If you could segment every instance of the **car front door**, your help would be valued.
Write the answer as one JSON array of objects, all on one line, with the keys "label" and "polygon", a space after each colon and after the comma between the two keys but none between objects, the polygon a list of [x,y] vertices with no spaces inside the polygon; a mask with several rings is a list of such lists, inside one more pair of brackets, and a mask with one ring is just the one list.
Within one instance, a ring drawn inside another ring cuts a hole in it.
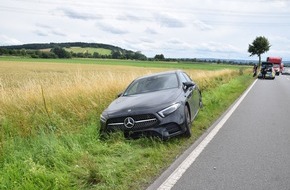
[{"label": "car front door", "polygon": [[[193,118],[197,112],[199,107],[199,92],[195,84],[194,86],[190,87],[186,93],[189,93],[188,97],[191,97],[188,99],[188,103],[190,104],[191,115],[191,118]],[[180,78],[182,78],[182,82],[193,82],[189,76],[185,73],[181,73],[182,77]]]}]

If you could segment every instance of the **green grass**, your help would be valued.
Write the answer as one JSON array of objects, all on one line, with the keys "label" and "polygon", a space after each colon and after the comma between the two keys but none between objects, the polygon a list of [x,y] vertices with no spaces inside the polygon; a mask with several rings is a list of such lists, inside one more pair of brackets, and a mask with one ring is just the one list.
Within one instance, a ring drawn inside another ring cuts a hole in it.
[{"label": "green grass", "polygon": [[45,62],[58,63],[79,64],[91,64],[110,65],[114,66],[115,65],[138,66],[137,67],[159,68],[185,69],[211,70],[211,71],[215,70],[230,69],[241,69],[250,68],[249,66],[231,65],[226,64],[206,63],[198,63],[192,62],[194,63],[180,62],[182,63],[175,62],[153,61],[147,61],[129,60],[125,60],[103,59],[85,59],[81,58],[67,59],[35,59],[31,58],[11,57],[0,57],[0,61],[27,62]]},{"label": "green grass", "polygon": [[95,52],[99,53],[101,55],[111,55],[112,51],[111,53],[111,50],[102,48],[94,48],[84,47],[86,48],[78,47],[73,47],[69,48],[64,48],[66,51],[71,52],[71,51],[75,53],[88,53],[93,54]]},{"label": "green grass", "polygon": [[[241,73],[241,75],[225,78],[218,78],[212,81],[211,87],[203,91],[203,100],[204,106],[193,124],[193,135],[190,139],[182,138],[176,138],[163,142],[158,139],[144,138],[136,140],[127,140],[119,133],[112,134],[107,140],[99,140],[99,112],[87,112],[87,122],[80,123],[76,126],[71,126],[55,131],[54,126],[46,125],[36,125],[39,129],[29,136],[15,136],[10,124],[8,120],[1,122],[0,126],[5,133],[0,133],[0,189],[122,189],[145,189],[148,184],[179,155],[203,133],[240,95],[251,83],[254,79],[247,73]],[[236,66],[201,64],[187,64],[155,62],[92,60],[73,59],[71,60],[56,60],[63,63],[102,64],[119,65],[139,65],[145,67],[165,67],[165,66],[181,68],[185,67],[192,68],[211,69],[211,66],[218,70],[221,67],[240,68]],[[13,58],[12,61],[34,61],[34,59],[17,59]],[[64,123],[61,117],[53,119],[57,123]],[[110,97],[105,104],[107,104],[115,95],[109,95]]]}]

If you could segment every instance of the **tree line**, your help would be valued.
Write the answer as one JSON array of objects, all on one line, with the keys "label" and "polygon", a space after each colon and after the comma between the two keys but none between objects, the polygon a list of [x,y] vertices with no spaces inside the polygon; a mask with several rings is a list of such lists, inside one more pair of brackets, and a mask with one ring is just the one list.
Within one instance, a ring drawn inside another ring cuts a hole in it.
[{"label": "tree line", "polygon": [[147,57],[140,52],[127,51],[123,52],[118,51],[114,50],[111,54],[106,55],[102,54],[100,54],[97,52],[91,53],[87,52],[81,53],[83,52],[78,52],[78,53],[70,51],[70,52],[61,47],[57,47],[53,48],[49,51],[45,51],[29,49],[14,49],[0,48],[0,56],[4,55],[13,56],[20,56],[34,58],[46,58],[50,59],[63,58],[95,58],[116,59],[130,59],[143,60],[147,60]]},{"label": "tree line", "polygon": [[19,45],[1,46],[0,47],[0,48],[11,49],[28,49],[32,50],[47,49],[51,49],[57,47],[67,48],[74,47],[79,47],[84,48],[88,47],[95,48],[100,48],[109,49],[113,51],[119,51],[123,52],[124,51],[129,51],[119,47],[111,45],[98,43],[94,43],[76,42],[72,42],[58,43],[54,43],[50,42],[52,43],[36,43]]},{"label": "tree line", "polygon": [[[128,50],[123,49],[115,46],[105,44],[91,43],[75,42],[70,43],[59,43],[29,44],[9,46],[0,46],[0,55],[19,56],[29,57],[34,58],[47,58],[51,59],[58,58],[95,58],[116,59],[130,59],[143,60],[147,60],[147,57],[139,51],[135,52]],[[106,54],[101,54],[97,52],[92,53],[86,52],[82,53],[82,52],[75,53],[77,52],[69,51],[65,50],[65,48],[70,48],[70,47],[93,48],[100,48],[107,49],[111,50],[111,54],[105,55]],[[50,49],[50,51],[42,51],[45,49]]]}]

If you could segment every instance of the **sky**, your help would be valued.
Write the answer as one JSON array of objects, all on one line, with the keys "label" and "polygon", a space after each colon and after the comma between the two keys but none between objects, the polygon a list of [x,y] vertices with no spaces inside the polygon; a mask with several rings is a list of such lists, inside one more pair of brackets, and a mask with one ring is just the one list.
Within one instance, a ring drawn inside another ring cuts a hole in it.
[{"label": "sky", "polygon": [[259,36],[265,36],[269,41],[271,46],[269,51],[262,55],[262,60],[269,56],[277,56],[282,57],[284,61],[290,61],[290,0],[145,0],[141,1],[133,0],[1,0],[0,7],[0,45],[18,45],[32,43],[42,43],[81,42],[109,44],[133,51],[139,51],[148,57],[153,57],[157,54],[162,54],[167,58],[204,58],[235,59],[258,60],[257,56],[249,57],[248,46]]}]

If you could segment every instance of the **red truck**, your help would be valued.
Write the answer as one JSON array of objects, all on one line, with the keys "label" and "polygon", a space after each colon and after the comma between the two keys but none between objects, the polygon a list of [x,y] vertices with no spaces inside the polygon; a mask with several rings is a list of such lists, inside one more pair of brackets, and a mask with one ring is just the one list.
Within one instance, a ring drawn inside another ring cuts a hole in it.
[{"label": "red truck", "polygon": [[282,62],[282,58],[280,57],[267,57],[267,62],[273,63],[274,70],[277,76],[278,74],[279,76],[280,72],[281,74],[284,68],[284,66]]}]

